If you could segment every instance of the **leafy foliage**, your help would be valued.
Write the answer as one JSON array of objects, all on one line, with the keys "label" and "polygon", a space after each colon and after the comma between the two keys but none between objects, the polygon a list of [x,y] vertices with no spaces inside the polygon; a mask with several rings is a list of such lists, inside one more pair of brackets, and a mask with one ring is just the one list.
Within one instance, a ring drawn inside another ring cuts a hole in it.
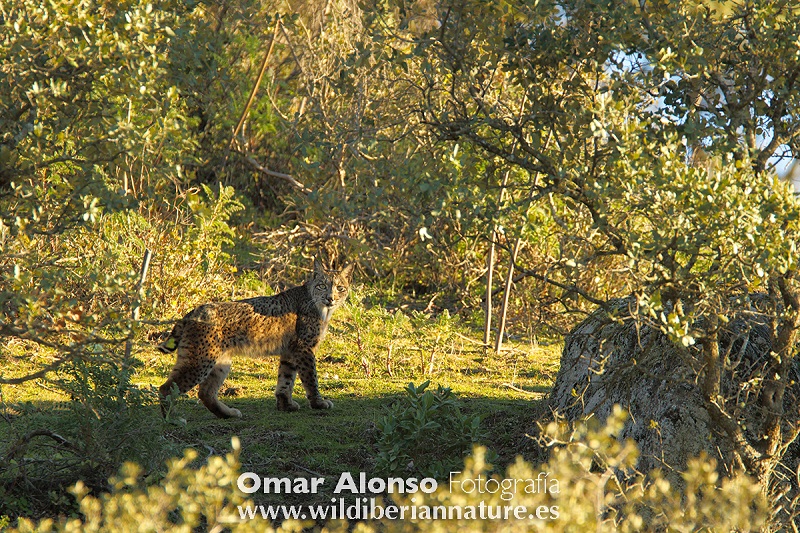
[{"label": "leafy foliage", "polygon": [[[133,287],[137,269],[104,271],[86,266],[81,241],[101,228],[103,215],[134,206],[134,197],[145,192],[146,177],[157,173],[161,184],[181,172],[182,154],[195,146],[192,137],[183,134],[185,119],[176,89],[163,84],[170,35],[178,17],[170,3],[155,9],[151,3],[103,4],[78,1],[61,4],[0,4],[5,34],[0,46],[3,77],[0,86],[0,144],[4,155],[0,166],[1,238],[0,281],[0,332],[7,337],[25,339],[54,350],[62,360],[76,358],[86,350],[107,353],[129,335],[130,326],[122,311],[128,306],[123,295]],[[108,294],[114,303],[108,307],[95,307],[88,294]]]},{"label": "leafy foliage", "polygon": [[[153,274],[141,306],[146,317],[157,312],[175,316],[200,301],[229,295],[233,284],[231,258],[222,248],[234,232],[227,223],[229,215],[239,209],[230,189],[222,189],[217,197],[209,190],[190,199],[191,211],[182,214],[187,220],[187,227],[149,221],[137,213],[121,212],[100,216],[96,225],[61,236],[60,248],[74,251],[69,265],[60,262],[65,281],[55,289],[73,298],[80,311],[69,326],[45,331],[48,341],[23,334],[0,349],[4,362],[2,379],[6,388],[44,375],[47,386],[70,400],[54,407],[61,415],[56,427],[48,426],[44,437],[56,430],[56,454],[25,424],[11,427],[9,447],[1,459],[0,491],[3,495],[2,513],[28,515],[46,512],[49,507],[64,509],[62,489],[80,479],[94,490],[104,490],[108,476],[127,460],[135,461],[149,469],[157,467],[171,448],[153,450],[151,443],[158,440],[161,425],[151,423],[156,411],[141,408],[154,402],[154,393],[135,384],[133,378],[143,365],[140,358],[125,359],[122,344],[127,336],[141,336],[142,324],[130,321],[130,306],[140,304],[133,288],[136,263],[145,247],[154,251]],[[127,288],[102,283],[114,276],[129,282]],[[95,340],[98,334],[117,337],[101,343]],[[102,330],[83,329],[102,320]],[[41,290],[35,297],[44,299],[51,295]],[[40,303],[43,313],[54,311]],[[18,408],[3,404],[13,413]],[[138,342],[133,355],[141,353]],[[64,349],[55,342],[68,343]],[[26,350],[36,355],[25,357]]]},{"label": "leafy foliage", "polygon": [[[534,527],[548,531],[639,531],[643,529],[691,531],[706,528],[719,531],[756,530],[767,522],[767,506],[758,484],[743,475],[719,483],[712,459],[694,458],[683,476],[688,490],[685,494],[656,473],[649,477],[636,473],[634,467],[638,451],[632,441],[620,442],[615,436],[622,428],[625,414],[619,409],[604,425],[592,422],[570,429],[554,421],[546,429],[542,437],[552,449],[550,459],[542,465],[534,466],[519,458],[502,476],[491,474],[491,465],[487,463],[484,449],[477,447],[459,476],[453,490],[446,484],[433,494],[415,498],[415,504],[453,506],[477,505],[482,500],[486,506],[524,505],[528,510],[556,506],[558,518],[533,521]],[[422,520],[412,526],[421,531],[452,531],[453,526],[469,531],[502,531],[506,522],[489,520]],[[501,490],[478,492],[470,483],[460,484],[462,480],[477,480],[480,475],[484,478],[519,480],[516,490],[504,491],[513,494],[511,499]],[[526,481],[539,478],[549,485],[546,492],[541,483],[536,491],[525,490]],[[396,522],[394,526],[398,531],[410,525]]]},{"label": "leafy foliage", "polygon": [[198,456],[194,450],[187,450],[183,457],[170,460],[164,480],[157,486],[148,486],[142,482],[142,469],[134,463],[126,463],[120,470],[119,475],[110,480],[111,492],[99,497],[91,496],[88,489],[81,481],[73,487],[72,492],[78,501],[82,518],[63,520],[59,523],[49,519],[36,523],[23,519],[14,531],[79,531],[128,530],[133,528],[145,531],[182,531],[203,525],[208,529],[234,526],[234,531],[256,531],[254,522],[234,523],[235,506],[244,502],[244,495],[234,489],[238,472],[238,439],[234,438],[232,442],[233,451],[224,457],[218,456],[211,457],[206,464],[195,469],[191,466]]},{"label": "leafy foliage", "polygon": [[[549,207],[559,241],[555,253],[523,258],[521,264],[536,258],[522,273],[559,288],[563,305],[579,311],[588,303],[603,306],[609,298],[608,286],[594,281],[601,271],[613,272],[617,294],[635,294],[640,304],[629,312],[637,320],[658,323],[676,342],[695,370],[689,381],[702,383],[707,406],[720,431],[735,443],[747,470],[769,485],[777,453],[796,439],[800,426],[796,413],[785,413],[778,405],[786,390],[800,317],[800,292],[795,258],[800,207],[789,186],[779,181],[767,164],[778,149],[796,155],[797,123],[796,74],[800,69],[794,43],[800,33],[796,5],[769,1],[743,4],[726,3],[728,10],[715,14],[703,4],[691,2],[676,10],[663,3],[629,3],[610,11],[596,3],[522,2],[443,4],[438,26],[418,36],[396,29],[416,46],[413,60],[427,83],[408,83],[418,120],[441,138],[474,146],[510,171],[509,196],[517,202],[510,216],[493,213],[524,237],[526,221],[518,218],[519,213]],[[734,397],[722,398],[722,371],[731,361],[716,349],[720,333],[735,315],[751,307],[751,292],[766,291],[770,295],[762,311],[769,317],[774,355],[759,388],[760,401],[771,405],[763,430],[767,454],[744,439]],[[763,41],[750,23],[769,19],[776,41]],[[757,143],[757,136],[771,137],[770,142]],[[396,82],[411,77],[400,72]]]},{"label": "leafy foliage", "polygon": [[430,380],[416,386],[410,382],[406,389],[406,396],[391,406],[385,416],[377,422],[378,436],[378,452],[375,470],[384,474],[419,474],[423,476],[444,479],[463,459],[473,446],[483,438],[479,417],[462,414],[450,388],[440,387],[434,392],[427,390]]}]

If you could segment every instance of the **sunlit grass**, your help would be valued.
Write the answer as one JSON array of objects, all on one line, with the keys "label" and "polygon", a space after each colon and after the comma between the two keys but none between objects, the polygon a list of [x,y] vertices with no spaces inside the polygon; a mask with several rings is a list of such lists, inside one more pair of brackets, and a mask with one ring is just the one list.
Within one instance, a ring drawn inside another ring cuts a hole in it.
[{"label": "sunlit grass", "polygon": [[[159,460],[191,447],[199,452],[199,461],[229,451],[232,435],[240,437],[242,445],[242,469],[266,476],[338,476],[342,471],[370,472],[374,465],[377,420],[385,414],[385,407],[402,396],[408,383],[427,381],[453,389],[464,412],[482,416],[486,437],[484,444],[495,451],[503,464],[509,464],[524,447],[526,436],[535,425],[535,417],[555,378],[560,351],[558,344],[512,343],[498,356],[478,344],[479,332],[471,331],[456,317],[401,311],[388,311],[380,306],[364,307],[357,292],[348,304],[339,310],[318,353],[318,369],[322,393],[335,402],[332,411],[310,410],[299,381],[294,393],[302,408],[293,414],[276,411],[274,389],[277,376],[278,358],[234,359],[232,371],[221,391],[222,401],[243,411],[242,419],[218,420],[197,401],[195,390],[177,400],[168,422],[162,421],[154,391],[165,379],[174,362],[174,355],[161,354],[147,338],[158,330],[143,331],[134,346],[136,369],[132,383],[151,394],[144,418],[160,428],[161,437],[148,445]],[[36,427],[54,427],[69,435],[71,422],[66,411],[56,408],[70,399],[42,379],[2,388],[3,410],[9,422],[0,428],[0,439],[15,438]],[[22,344],[4,348],[5,364],[15,366],[8,376],[21,375],[36,369],[52,355],[29,352],[32,347]],[[288,503],[286,495],[258,495],[265,501]],[[155,482],[163,473],[163,468],[148,474]],[[324,492],[313,497],[323,503],[331,494]],[[312,503],[307,494],[301,503]]]}]

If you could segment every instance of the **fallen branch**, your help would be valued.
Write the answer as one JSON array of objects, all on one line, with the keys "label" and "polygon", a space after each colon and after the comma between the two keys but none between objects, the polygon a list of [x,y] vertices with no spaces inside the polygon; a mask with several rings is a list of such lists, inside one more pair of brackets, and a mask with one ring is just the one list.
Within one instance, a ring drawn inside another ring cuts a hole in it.
[{"label": "fallen branch", "polygon": [[296,463],[291,463],[291,465],[297,468],[313,475],[320,478],[324,478],[326,476],[318,472],[311,470]]},{"label": "fallen branch", "polygon": [[518,392],[531,396],[543,396],[547,393],[541,392],[529,391],[518,387],[509,383],[502,383],[501,385],[511,389]]},{"label": "fallen branch", "polygon": [[62,447],[74,451],[78,451],[77,447],[65,438],[47,429],[38,429],[30,432],[16,441],[10,448],[6,455],[5,464],[24,455],[30,443],[35,437],[44,436],[49,437]]},{"label": "fallen branch", "polygon": [[282,179],[305,194],[308,194],[313,191],[298,181],[290,175],[270,170],[264,167],[251,157],[249,156],[244,156],[245,161],[257,170],[267,175]]},{"label": "fallen branch", "polygon": [[478,341],[466,336],[456,332],[453,333],[458,337],[471,343],[474,344],[481,346],[485,346],[484,342]]}]

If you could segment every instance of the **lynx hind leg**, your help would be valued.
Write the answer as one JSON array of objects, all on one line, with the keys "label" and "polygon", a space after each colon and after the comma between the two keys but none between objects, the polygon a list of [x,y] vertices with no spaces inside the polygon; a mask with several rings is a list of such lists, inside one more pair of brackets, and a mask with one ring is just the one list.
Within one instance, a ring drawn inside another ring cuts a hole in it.
[{"label": "lynx hind leg", "polygon": [[318,380],[315,357],[313,351],[309,350],[305,350],[297,355],[297,364],[300,376],[301,382],[304,388],[311,407],[314,409],[329,409],[333,407],[333,401],[323,398],[319,391]]},{"label": "lynx hind leg", "polygon": [[215,365],[214,361],[208,360],[196,361],[192,361],[184,349],[179,348],[177,360],[166,382],[160,386],[159,391],[162,415],[166,416],[167,406],[167,398],[172,391],[173,386],[177,386],[179,393],[183,394],[189,391],[196,385],[204,381],[211,372]]},{"label": "lynx hind leg", "polygon": [[198,395],[201,402],[215,415],[220,418],[242,417],[241,412],[237,409],[229,407],[218,400],[218,392],[222,384],[230,372],[230,359],[224,361],[219,361],[200,385]]},{"label": "lynx hind leg", "polygon": [[278,374],[278,379],[275,393],[277,401],[277,409],[281,411],[294,411],[298,410],[300,406],[296,401],[292,399],[292,395],[297,375],[297,369],[294,365],[282,359],[280,363]]}]

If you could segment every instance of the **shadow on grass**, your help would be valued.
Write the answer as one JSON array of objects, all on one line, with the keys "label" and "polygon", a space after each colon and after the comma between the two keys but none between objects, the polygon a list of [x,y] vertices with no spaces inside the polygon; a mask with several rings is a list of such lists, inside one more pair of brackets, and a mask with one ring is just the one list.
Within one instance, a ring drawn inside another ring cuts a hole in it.
[{"label": "shadow on grass", "polygon": [[[335,404],[332,410],[312,410],[303,396],[297,398],[302,409],[291,413],[277,411],[274,397],[248,394],[237,387],[238,395],[223,398],[223,402],[242,411],[241,419],[218,419],[198,402],[194,393],[180,398],[174,404],[170,421],[164,421],[155,402],[117,413],[115,419],[78,420],[76,410],[68,408],[66,402],[30,402],[0,405],[5,422],[0,427],[0,458],[7,459],[14,455],[15,466],[0,475],[0,493],[11,498],[0,507],[0,515],[40,517],[74,512],[74,501],[66,490],[81,478],[95,491],[108,490],[107,480],[126,460],[139,463],[148,482],[158,482],[166,470],[165,461],[191,447],[198,452],[198,465],[213,455],[224,455],[231,451],[231,438],[236,435],[241,441],[241,470],[267,477],[322,477],[329,481],[317,495],[254,494],[256,503],[329,503],[335,482],[343,472],[365,472],[372,478],[377,452],[377,421],[386,415],[388,405],[403,396],[403,386],[398,383],[395,394],[365,392],[363,384],[342,380],[328,380],[326,391]],[[486,437],[482,443],[498,454],[501,468],[529,449],[530,441],[526,436],[535,425],[537,413],[543,412],[544,401],[485,398],[475,395],[458,399],[462,413],[480,415]],[[31,438],[22,451],[11,449],[34,430],[46,430],[63,437],[65,444],[45,435]]]}]

